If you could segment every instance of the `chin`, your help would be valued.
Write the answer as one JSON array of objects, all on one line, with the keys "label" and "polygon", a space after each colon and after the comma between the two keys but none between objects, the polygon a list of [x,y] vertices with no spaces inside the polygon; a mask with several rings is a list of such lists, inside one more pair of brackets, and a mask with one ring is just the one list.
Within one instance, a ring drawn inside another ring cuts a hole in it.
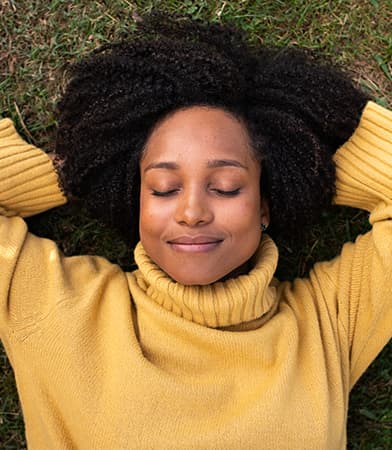
[{"label": "chin", "polygon": [[251,270],[252,266],[251,261],[249,260],[237,267],[223,271],[212,273],[212,270],[207,270],[203,273],[198,272],[196,267],[192,266],[187,271],[184,266],[182,271],[175,270],[173,271],[163,269],[174,281],[181,284],[190,286],[195,285],[203,286],[212,284],[221,281],[225,281],[230,278],[234,278],[247,273]]}]

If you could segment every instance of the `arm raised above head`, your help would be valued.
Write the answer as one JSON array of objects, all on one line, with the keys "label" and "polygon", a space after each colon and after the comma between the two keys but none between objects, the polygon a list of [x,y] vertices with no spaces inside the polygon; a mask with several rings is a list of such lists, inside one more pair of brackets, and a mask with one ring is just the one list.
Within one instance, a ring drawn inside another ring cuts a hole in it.
[{"label": "arm raised above head", "polygon": [[50,157],[43,151],[27,143],[17,134],[11,120],[0,120],[0,336],[8,353],[14,337],[21,333],[23,339],[39,327],[55,308],[64,303],[68,305],[76,300],[78,293],[88,291],[91,297],[101,283],[105,283],[109,274],[119,273],[119,269],[103,258],[92,256],[65,257],[54,242],[48,239],[36,237],[28,231],[24,218],[63,204],[67,201],[59,186],[58,177]]},{"label": "arm raised above head", "polygon": [[358,236],[355,242],[345,244],[340,255],[332,261],[316,264],[310,275],[309,281],[315,296],[327,306],[329,312],[328,316],[336,328],[336,336],[339,336],[340,347],[347,356],[347,360],[342,362],[343,367],[348,367],[349,384],[351,388],[392,336],[392,112],[372,102],[367,102],[358,127],[352,136],[336,153],[334,157],[336,165],[336,204],[359,208],[369,211],[372,228],[368,233]]},{"label": "arm raised above head", "polygon": [[340,265],[339,284],[341,309],[346,312],[346,326],[351,352],[351,380],[355,382],[392,335],[392,112],[370,101],[364,110],[359,126],[349,141],[338,150],[334,158],[337,169],[336,195],[335,203],[363,209],[370,212],[369,220],[373,229],[357,239],[355,244],[343,249]]}]

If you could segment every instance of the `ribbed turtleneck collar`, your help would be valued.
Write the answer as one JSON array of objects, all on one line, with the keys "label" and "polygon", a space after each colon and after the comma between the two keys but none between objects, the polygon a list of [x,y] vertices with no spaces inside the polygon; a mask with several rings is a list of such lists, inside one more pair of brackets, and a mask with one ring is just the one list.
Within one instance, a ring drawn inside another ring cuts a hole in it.
[{"label": "ribbed turtleneck collar", "polygon": [[229,327],[257,320],[265,316],[269,316],[276,307],[277,298],[275,288],[272,282],[278,259],[278,249],[270,237],[263,235],[262,241],[255,255],[255,264],[252,270],[247,274],[205,286],[189,286],[180,284],[174,281],[153,262],[146,253],[140,242],[135,249],[135,260],[139,268],[139,273],[135,274],[139,280],[139,284],[149,297],[164,308],[183,318],[205,326],[214,328]]}]

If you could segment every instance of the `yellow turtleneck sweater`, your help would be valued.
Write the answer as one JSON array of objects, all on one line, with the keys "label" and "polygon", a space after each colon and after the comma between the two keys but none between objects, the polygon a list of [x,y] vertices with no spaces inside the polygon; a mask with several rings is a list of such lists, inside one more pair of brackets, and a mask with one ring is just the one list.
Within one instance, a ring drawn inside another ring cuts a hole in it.
[{"label": "yellow turtleneck sweater", "polygon": [[392,113],[370,102],[353,137],[336,153],[337,175],[337,203],[369,210],[372,231],[345,245],[340,255],[332,261],[315,264],[309,278],[280,283],[273,278],[278,256],[277,248],[269,237],[263,236],[255,266],[249,274],[208,286],[182,286],[174,282],[151,261],[139,243],[135,252],[138,271],[126,273],[103,258],[90,256],[64,257],[53,242],[30,235],[22,218],[64,203],[51,162],[44,152],[20,140],[8,118],[0,122],[0,335],[14,370],[23,409],[29,448],[39,450],[76,449],[80,450],[157,449],[289,449],[345,449],[349,390],[392,335]]}]

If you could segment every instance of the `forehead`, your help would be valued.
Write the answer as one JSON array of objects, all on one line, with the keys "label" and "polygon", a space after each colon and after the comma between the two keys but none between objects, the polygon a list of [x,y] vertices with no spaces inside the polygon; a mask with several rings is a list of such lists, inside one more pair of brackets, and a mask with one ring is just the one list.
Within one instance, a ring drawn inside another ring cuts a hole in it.
[{"label": "forehead", "polygon": [[147,141],[142,161],[142,165],[156,159],[187,159],[205,159],[224,158],[237,159],[243,162],[247,162],[253,158],[249,136],[244,124],[233,115],[221,109],[201,106],[196,106],[179,110],[171,114],[157,125]]}]

